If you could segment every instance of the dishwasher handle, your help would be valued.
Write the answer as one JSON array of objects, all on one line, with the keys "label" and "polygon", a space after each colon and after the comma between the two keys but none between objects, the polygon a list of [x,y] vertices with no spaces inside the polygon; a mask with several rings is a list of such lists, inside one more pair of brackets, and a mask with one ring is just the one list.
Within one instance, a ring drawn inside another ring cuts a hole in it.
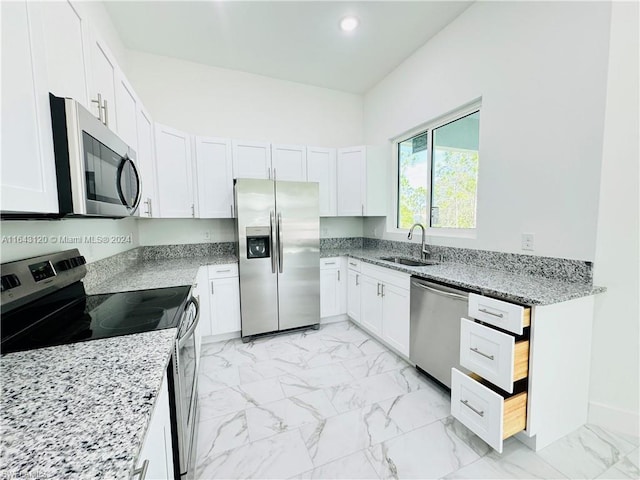
[{"label": "dishwasher handle", "polygon": [[427,285],[421,282],[412,279],[412,285],[436,294],[448,297],[468,301],[468,294],[450,292],[438,289]]}]

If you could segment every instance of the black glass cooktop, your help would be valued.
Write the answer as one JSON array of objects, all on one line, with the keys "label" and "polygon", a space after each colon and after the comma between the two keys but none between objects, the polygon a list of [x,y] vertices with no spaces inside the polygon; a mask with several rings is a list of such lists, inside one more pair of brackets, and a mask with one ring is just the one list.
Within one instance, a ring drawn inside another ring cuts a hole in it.
[{"label": "black glass cooktop", "polygon": [[1,353],[8,353],[76,342],[178,327],[189,292],[190,286],[183,286],[97,295],[86,295],[82,283],[78,282],[19,309],[2,315],[2,334]]}]

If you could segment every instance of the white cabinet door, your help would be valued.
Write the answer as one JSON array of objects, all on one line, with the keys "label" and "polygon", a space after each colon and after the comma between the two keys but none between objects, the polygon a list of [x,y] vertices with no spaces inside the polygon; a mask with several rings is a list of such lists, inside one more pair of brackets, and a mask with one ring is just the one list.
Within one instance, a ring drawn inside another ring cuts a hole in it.
[{"label": "white cabinet door", "polygon": [[382,339],[404,355],[409,356],[410,307],[410,295],[409,290],[402,289],[385,283],[382,287]]},{"label": "white cabinet door", "polygon": [[360,292],[361,296],[361,312],[360,323],[366,328],[376,335],[381,336],[382,332],[382,318],[383,314],[382,309],[381,285],[377,279],[364,275],[360,276],[361,286]]},{"label": "white cabinet door", "polygon": [[195,138],[199,214],[199,218],[233,218],[233,182],[231,141],[227,139],[202,137]]},{"label": "white cabinet door", "polygon": [[150,115],[144,108],[140,102],[137,105],[137,158],[136,164],[140,172],[141,180],[141,201],[138,212],[139,217],[151,218],[158,215],[154,208],[157,208],[157,198],[156,194],[157,188],[154,145],[154,129],[153,122]]},{"label": "white cabinet door", "polygon": [[168,479],[173,478],[173,461],[171,427],[167,381],[166,375],[165,375],[159,392],[156,401],[149,424],[147,428],[146,436],[136,463],[136,469],[141,469],[145,461],[148,462],[146,478],[151,479]]},{"label": "white cabinet door", "polygon": [[307,181],[307,160],[306,147],[293,145],[272,145],[271,161],[273,172],[272,176],[274,179],[288,181],[298,181],[303,182]]},{"label": "white cabinet door", "polygon": [[[95,32],[89,31],[85,37],[89,39],[86,43],[88,51],[88,75],[90,111],[102,120],[112,131],[117,132],[117,119],[115,109],[116,103],[115,99],[116,95],[116,73],[118,68],[114,58],[107,46],[105,42],[98,38]],[[104,108],[101,110],[96,102],[99,94]]]},{"label": "white cabinet door", "polygon": [[238,277],[223,278],[210,280],[210,298],[211,308],[212,330],[213,335],[236,332],[241,330],[240,306],[239,289],[239,281]]},{"label": "white cabinet door", "polygon": [[137,118],[137,109],[138,99],[133,89],[121,71],[117,70],[116,74],[115,93],[115,107],[117,131],[119,137],[130,147],[137,153],[138,149]]},{"label": "white cabinet door", "polygon": [[365,163],[366,149],[363,147],[346,148],[338,149],[337,158],[337,216],[362,216],[364,213],[364,206],[365,202],[363,185],[366,177],[366,161]]},{"label": "white cabinet door", "polygon": [[238,141],[234,140],[232,143],[233,147],[233,178],[252,178],[265,179],[272,178],[271,171],[271,151],[270,144],[264,142]]},{"label": "white cabinet door", "polygon": [[353,320],[358,323],[360,323],[361,297],[361,275],[359,272],[349,269],[348,272],[347,297],[347,315]]},{"label": "white cabinet door", "polygon": [[[209,279],[207,266],[201,266],[198,270],[195,283],[193,287],[193,295],[198,302],[199,306],[199,319],[196,331],[197,338],[201,339],[203,337],[211,335],[211,317],[209,291]],[[199,351],[196,352],[199,359]]]},{"label": "white cabinet door", "polygon": [[50,213],[58,213],[57,188],[51,129],[50,111],[46,76],[46,66],[41,25],[37,9],[31,9],[26,1],[16,2],[1,2],[1,61],[2,65],[1,154],[1,207],[3,211]]},{"label": "white cabinet door", "polygon": [[156,164],[157,176],[159,217],[166,218],[190,218],[195,217],[195,211],[193,185],[191,147],[190,136],[183,132],[156,123],[155,133],[156,149]]},{"label": "white cabinet door", "polygon": [[87,74],[84,44],[84,36],[88,27],[77,7],[67,0],[63,1],[35,2],[29,8],[40,8],[43,20],[42,25],[44,36],[48,87],[50,92],[57,96],[73,98],[89,109],[90,108],[87,91]]},{"label": "white cabinet door", "polygon": [[307,182],[319,182],[319,204],[320,216],[337,216],[336,170],[336,149],[330,148],[307,147]]},{"label": "white cabinet door", "polygon": [[320,269],[320,316],[323,318],[338,315],[340,308],[340,304],[339,285],[337,276],[339,269],[335,268]]}]

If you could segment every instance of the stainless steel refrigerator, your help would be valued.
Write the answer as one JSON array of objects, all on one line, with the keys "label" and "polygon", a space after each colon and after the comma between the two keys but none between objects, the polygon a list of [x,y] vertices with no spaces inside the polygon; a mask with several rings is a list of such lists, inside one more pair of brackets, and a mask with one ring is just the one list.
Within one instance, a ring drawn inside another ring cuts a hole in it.
[{"label": "stainless steel refrigerator", "polygon": [[242,337],[245,341],[252,336],[266,333],[319,324],[320,314],[319,229],[318,183],[278,181],[255,179],[236,179],[235,184],[236,219],[238,243]]}]

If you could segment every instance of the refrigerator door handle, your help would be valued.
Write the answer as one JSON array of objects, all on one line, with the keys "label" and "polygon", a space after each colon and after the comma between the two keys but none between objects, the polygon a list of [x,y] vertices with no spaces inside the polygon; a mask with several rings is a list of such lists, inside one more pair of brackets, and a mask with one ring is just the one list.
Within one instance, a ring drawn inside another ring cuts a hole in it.
[{"label": "refrigerator door handle", "polygon": [[273,233],[274,225],[274,211],[270,211],[270,221],[269,240],[269,244],[271,259],[272,274],[276,274],[276,260],[273,248],[274,246],[274,237]]},{"label": "refrigerator door handle", "polygon": [[277,215],[277,226],[276,224],[278,251],[278,255],[279,273],[283,274],[283,253],[282,230],[282,216],[280,212]]}]

